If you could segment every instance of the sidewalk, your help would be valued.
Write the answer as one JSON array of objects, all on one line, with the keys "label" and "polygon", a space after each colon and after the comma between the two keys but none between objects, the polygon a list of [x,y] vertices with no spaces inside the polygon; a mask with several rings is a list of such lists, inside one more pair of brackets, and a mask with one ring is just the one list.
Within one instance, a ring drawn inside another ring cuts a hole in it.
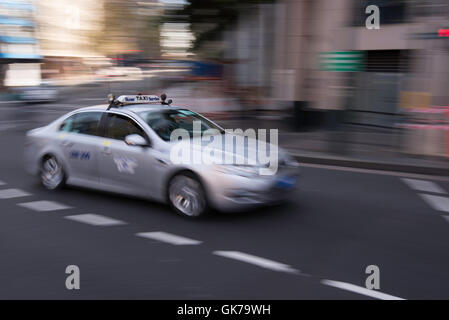
[{"label": "sidewalk", "polygon": [[286,117],[280,120],[257,119],[223,120],[216,119],[216,122],[225,128],[239,128],[278,129],[279,135],[278,140],[280,146],[287,150],[301,162],[306,163],[341,166],[379,170],[424,174],[449,176],[449,159],[442,157],[428,157],[408,154],[403,151],[404,132],[400,130],[369,128],[351,125],[341,125],[339,129],[330,131],[320,130],[301,132],[292,131],[292,118]]},{"label": "sidewalk", "polygon": [[203,84],[186,85],[167,89],[169,96],[173,97],[176,105],[186,106],[209,117],[226,129],[233,129],[240,128],[244,130],[249,128],[260,129],[277,129],[279,134],[278,141],[279,145],[287,150],[301,162],[306,163],[352,167],[379,170],[424,174],[449,176],[449,158],[406,154],[404,147],[404,130],[398,129],[385,129],[353,125],[347,125],[341,124],[336,130],[324,130],[296,131],[291,111],[283,110],[246,111],[234,97],[223,95],[219,96],[219,90],[209,90],[202,88]]}]

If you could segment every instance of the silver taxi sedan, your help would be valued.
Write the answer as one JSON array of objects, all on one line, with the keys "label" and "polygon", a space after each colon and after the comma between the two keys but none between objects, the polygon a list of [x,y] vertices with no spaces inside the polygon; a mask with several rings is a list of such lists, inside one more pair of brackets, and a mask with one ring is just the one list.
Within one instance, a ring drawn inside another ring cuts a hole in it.
[{"label": "silver taxi sedan", "polygon": [[[203,216],[211,207],[220,211],[242,210],[252,207],[287,200],[296,188],[298,175],[298,163],[282,150],[278,148],[276,171],[269,174],[260,174],[261,170],[267,166],[256,163],[223,163],[207,161],[190,161],[178,162],[173,159],[174,151],[196,139],[200,153],[230,154],[235,158],[246,158],[255,151],[249,149],[246,142],[245,147],[232,149],[208,145],[204,147],[204,139],[195,138],[195,133],[203,134],[212,130],[217,137],[228,135],[227,131],[208,119],[187,109],[171,106],[171,100],[166,101],[166,96],[132,96],[110,97],[109,104],[82,108],[71,112],[43,127],[29,131],[26,136],[25,151],[26,168],[29,173],[38,176],[43,186],[50,190],[58,189],[67,184],[121,193],[168,203],[180,215],[191,218]],[[179,128],[188,133],[190,141],[173,140],[173,132]],[[195,132],[191,125],[196,122],[200,122],[199,132]]]}]

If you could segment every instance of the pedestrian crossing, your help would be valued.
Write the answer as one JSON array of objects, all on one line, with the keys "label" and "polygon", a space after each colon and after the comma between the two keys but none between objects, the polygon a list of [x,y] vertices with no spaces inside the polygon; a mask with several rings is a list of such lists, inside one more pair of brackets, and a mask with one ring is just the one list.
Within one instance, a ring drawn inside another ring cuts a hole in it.
[{"label": "pedestrian crossing", "polygon": [[449,214],[449,197],[444,195],[448,194],[444,189],[434,182],[423,180],[416,179],[402,178],[401,180],[408,186],[412,189],[418,192],[418,195],[433,209],[437,211],[442,213],[442,218],[449,222],[449,215],[445,215],[446,213]]},{"label": "pedestrian crossing", "polygon": [[69,209],[72,207],[57,202],[44,200],[39,200],[41,201],[33,201],[24,203],[20,203],[17,205],[34,211],[42,212],[55,211]]},{"label": "pedestrian crossing", "polygon": [[447,193],[440,186],[435,183],[430,181],[420,180],[415,179],[403,178],[402,180],[411,188],[417,191],[433,193],[438,193],[443,194]]},{"label": "pedestrian crossing", "polygon": [[[35,200],[25,201],[20,200],[27,197],[35,197],[36,196],[24,190],[17,188],[8,188],[6,182],[0,180],[0,199],[19,199],[17,205],[30,211],[39,212],[63,212],[66,210],[77,209],[69,205],[51,200]],[[281,272],[297,276],[306,275],[299,270],[290,265],[244,252],[235,250],[214,250],[209,253],[215,256],[236,261],[275,272]],[[449,198],[445,196],[447,194],[445,190],[435,183],[430,181],[413,179],[403,178],[404,183],[419,194],[430,207],[440,212],[449,213]],[[155,243],[163,243],[176,246],[195,246],[202,245],[203,241],[163,231],[149,231],[134,233],[135,236],[146,239],[151,240]],[[127,222],[103,215],[95,213],[81,213],[62,216],[65,220],[96,227],[107,227],[122,226],[127,224]],[[316,278],[321,284],[367,296],[378,299],[403,299],[398,297],[360,287],[353,284],[344,282]],[[443,215],[444,219],[449,222],[449,215]]]},{"label": "pedestrian crossing", "polygon": [[80,214],[78,215],[74,215],[66,216],[63,218],[70,220],[90,225],[97,226],[112,226],[123,225],[127,223],[125,222],[104,216],[95,214]]},{"label": "pedestrian crossing", "polygon": [[25,191],[18,189],[14,189],[6,189],[0,190],[0,199],[4,199],[17,198],[21,197],[30,196],[31,194]]}]

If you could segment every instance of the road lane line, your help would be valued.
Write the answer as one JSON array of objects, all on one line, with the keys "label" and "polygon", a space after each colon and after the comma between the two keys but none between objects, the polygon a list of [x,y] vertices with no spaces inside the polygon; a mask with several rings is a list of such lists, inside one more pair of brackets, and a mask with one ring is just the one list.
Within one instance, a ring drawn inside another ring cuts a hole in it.
[{"label": "road lane line", "polygon": [[5,190],[0,190],[0,199],[18,198],[19,197],[30,196],[31,194],[22,190],[18,189],[3,189]]},{"label": "road lane line", "polygon": [[321,281],[322,284],[333,287],[349,291],[363,295],[382,300],[405,300],[405,299],[373,290],[358,286],[348,283],[324,279],[324,280]]},{"label": "road lane line", "polygon": [[96,226],[108,226],[123,225],[127,223],[125,222],[104,216],[95,214],[81,214],[77,215],[74,215],[66,216],[63,218],[78,222]]},{"label": "road lane line", "polygon": [[24,203],[19,203],[18,205],[32,210],[42,212],[69,209],[72,207],[55,202],[43,200],[41,201],[36,201]]},{"label": "road lane line", "polygon": [[263,268],[268,269],[275,271],[282,272],[295,273],[299,273],[300,271],[295,269],[288,265],[271,260],[252,255],[245,253],[237,251],[214,251],[213,254],[224,257],[237,260],[251,264],[256,265]]},{"label": "road lane line", "polygon": [[142,237],[167,243],[175,245],[198,245],[202,243],[202,241],[195,240],[180,236],[164,232],[151,232],[137,233],[136,236]]},{"label": "road lane line", "polygon": [[434,209],[438,211],[449,212],[449,198],[441,196],[432,195],[424,194],[419,194],[427,203],[430,206]]},{"label": "road lane line", "polygon": [[405,183],[411,188],[417,191],[433,193],[438,193],[445,194],[446,192],[440,186],[433,182],[422,180],[412,179],[406,178],[402,178],[402,181]]}]

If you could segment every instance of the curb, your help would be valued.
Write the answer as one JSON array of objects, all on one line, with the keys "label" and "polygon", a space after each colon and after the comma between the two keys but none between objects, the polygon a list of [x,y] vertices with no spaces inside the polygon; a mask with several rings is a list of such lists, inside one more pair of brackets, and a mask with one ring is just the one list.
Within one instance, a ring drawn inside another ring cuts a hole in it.
[{"label": "curb", "polygon": [[384,171],[392,171],[406,173],[423,174],[428,175],[445,176],[449,176],[449,167],[437,167],[412,165],[384,162],[378,162],[366,160],[334,158],[330,157],[305,156],[292,154],[293,157],[301,163],[328,165],[365,169]]}]

